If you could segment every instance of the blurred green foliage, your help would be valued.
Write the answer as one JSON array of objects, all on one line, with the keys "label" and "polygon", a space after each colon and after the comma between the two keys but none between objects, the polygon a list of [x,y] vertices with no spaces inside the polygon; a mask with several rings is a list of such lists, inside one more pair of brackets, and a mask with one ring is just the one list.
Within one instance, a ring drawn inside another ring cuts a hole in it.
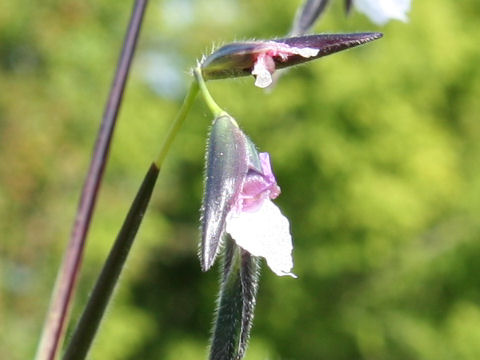
[{"label": "blurred green foliage", "polygon": [[[480,52],[478,44],[479,1],[413,0],[410,23],[393,22],[379,29],[357,12],[345,18],[340,0],[334,2],[316,28],[317,32],[383,31],[386,37],[367,46],[336,54],[290,71],[270,95],[253,86],[253,79],[211,82],[210,88],[218,103],[229,111],[263,151],[269,151],[282,193],[277,202],[290,219],[295,242],[295,272],[300,279],[278,278],[267,268],[263,269],[252,339],[246,359],[402,359],[480,359]],[[67,242],[81,188],[131,8],[131,1],[50,1],[5,0],[0,6],[0,358],[14,360],[33,357],[57,270]],[[204,359],[215,305],[218,272],[201,273],[197,256],[198,224],[205,142],[211,115],[199,100],[168,157],[139,236],[90,358],[95,359]],[[188,70],[202,54],[217,45],[237,39],[264,38],[285,35],[299,1],[257,0],[152,0],[148,8],[89,239],[72,320],[76,320],[142,178],[179,104],[189,79]]]}]

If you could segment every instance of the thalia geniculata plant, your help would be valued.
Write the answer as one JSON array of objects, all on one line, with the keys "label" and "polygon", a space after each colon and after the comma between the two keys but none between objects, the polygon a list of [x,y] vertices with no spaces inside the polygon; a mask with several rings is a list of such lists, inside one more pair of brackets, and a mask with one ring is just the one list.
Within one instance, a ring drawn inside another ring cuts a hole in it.
[{"label": "thalia geniculata plant", "polygon": [[[245,353],[252,324],[257,291],[260,261],[263,257],[276,275],[296,277],[293,272],[292,241],[288,220],[273,202],[280,193],[268,152],[259,152],[252,141],[240,128],[236,120],[217,105],[206,88],[206,81],[252,75],[257,87],[270,87],[278,78],[277,70],[303,63],[380,38],[381,33],[368,33],[305,35],[327,7],[329,0],[307,0],[298,12],[288,37],[261,41],[238,42],[224,46],[201,60],[192,72],[193,79],[182,106],[170,127],[157,157],[151,164],[131,206],[64,354],[62,359],[84,359],[87,355],[146,210],[163,162],[199,91],[214,116],[208,142],[204,200],[202,206],[200,257],[201,268],[205,271],[211,267],[219,253],[223,252],[223,263],[218,306],[211,342],[209,358],[219,360],[242,359]],[[128,73],[146,6],[148,0],[136,0],[122,51],[82,195],[72,235],[60,270],[36,356],[36,360],[53,360],[57,358],[62,342],[88,231]],[[382,24],[391,19],[406,20],[406,13],[410,6],[410,0],[344,0],[347,13],[352,7],[368,15],[375,23]]]}]

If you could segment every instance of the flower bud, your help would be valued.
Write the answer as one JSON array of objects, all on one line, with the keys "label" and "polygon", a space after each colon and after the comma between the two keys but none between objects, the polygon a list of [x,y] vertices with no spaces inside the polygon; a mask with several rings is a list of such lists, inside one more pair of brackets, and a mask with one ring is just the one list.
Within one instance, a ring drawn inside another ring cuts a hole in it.
[{"label": "flower bud", "polygon": [[202,208],[202,219],[201,264],[204,271],[208,270],[212,265],[218,252],[224,234],[226,217],[239,195],[247,169],[247,140],[233,118],[227,115],[222,115],[214,120],[211,130],[207,152],[207,157],[205,190]]},{"label": "flower bud", "polygon": [[311,35],[286,38],[269,41],[261,41],[241,42],[225,45],[206,58],[201,63],[202,76],[207,80],[246,76],[251,74],[256,77],[256,85],[260,87],[266,87],[272,83],[271,76],[275,70],[295,65],[312,60],[380,38],[383,34],[377,33],[355,33],[351,34],[333,34]]},{"label": "flower bud", "polygon": [[293,249],[288,220],[272,201],[281,193],[273,174],[268,153],[258,153],[255,146],[239,128],[234,119],[227,115],[222,115],[215,119],[212,126],[207,153],[205,191],[202,209],[202,219],[201,264],[204,271],[208,270],[214,262],[226,231],[230,235],[237,245],[250,254],[256,257],[264,257],[272,270],[278,275],[289,275],[295,277],[291,272],[293,262],[291,254]]}]

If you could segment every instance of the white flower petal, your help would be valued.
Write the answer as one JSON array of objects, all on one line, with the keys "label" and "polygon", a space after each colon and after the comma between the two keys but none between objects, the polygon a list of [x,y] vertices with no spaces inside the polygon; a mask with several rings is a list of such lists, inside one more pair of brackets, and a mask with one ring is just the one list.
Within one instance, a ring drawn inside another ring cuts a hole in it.
[{"label": "white flower petal", "polygon": [[271,75],[267,70],[259,72],[256,74],[253,71],[252,74],[256,75],[255,85],[256,86],[260,88],[265,88],[269,86],[272,82],[272,77]]},{"label": "white flower petal", "polygon": [[256,76],[255,84],[257,87],[264,88],[268,87],[272,82],[272,76],[270,72],[267,68],[263,59],[259,60],[258,59],[254,66],[254,68],[252,72],[252,75]]},{"label": "white flower petal", "polygon": [[405,22],[408,21],[407,13],[410,9],[411,4],[411,0],[355,0],[354,4],[357,10],[365,14],[374,22],[379,25],[382,25],[386,23],[391,19],[397,19]]},{"label": "white flower petal", "polygon": [[275,204],[269,200],[265,200],[256,211],[236,213],[232,212],[228,214],[226,221],[226,230],[238,245],[255,256],[260,256],[265,258],[270,268],[279,276],[288,275],[296,277],[291,271],[293,267],[293,262],[291,253],[293,249],[292,240],[290,233],[288,219],[283,215]]},{"label": "white flower petal", "polygon": [[292,47],[291,49],[292,53],[294,53],[306,58],[317,56],[318,52],[319,54],[319,49],[311,48],[305,47],[307,48],[300,48]]}]

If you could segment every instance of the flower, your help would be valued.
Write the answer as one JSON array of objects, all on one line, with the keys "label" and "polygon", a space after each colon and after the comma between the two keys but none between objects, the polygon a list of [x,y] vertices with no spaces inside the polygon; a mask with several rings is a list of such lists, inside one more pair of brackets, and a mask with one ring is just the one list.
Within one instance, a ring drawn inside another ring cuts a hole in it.
[{"label": "flower", "polygon": [[272,75],[276,69],[284,68],[302,63],[369,42],[382,37],[382,33],[354,33],[352,34],[329,34],[298,36],[268,41],[255,41],[234,43],[223,46],[200,62],[200,66],[203,77],[207,80],[227,78],[251,75],[256,77],[256,87],[267,87],[272,81]]},{"label": "flower", "polygon": [[213,123],[207,152],[207,163],[204,202],[203,200],[201,260],[203,270],[208,270],[213,264],[226,232],[230,235],[237,245],[254,256],[264,257],[272,270],[278,275],[289,275],[295,277],[291,272],[293,267],[292,252],[293,248],[288,219],[280,211],[272,201],[281,193],[273,174],[268,153],[258,153],[254,145],[240,129],[233,118],[225,114],[216,118]]},{"label": "flower", "polygon": [[255,76],[256,79],[255,84],[257,87],[264,88],[269,86],[272,82],[272,75],[275,70],[275,63],[274,58],[276,57],[280,59],[280,61],[285,62],[291,57],[298,55],[304,58],[314,57],[319,53],[319,49],[307,47],[295,47],[273,41],[270,41],[263,44],[263,50],[257,57],[251,74]]},{"label": "flower", "polygon": [[234,205],[228,214],[226,220],[226,230],[239,246],[255,256],[260,256],[265,258],[270,268],[279,276],[286,275],[296,277],[291,271],[293,264],[291,253],[293,248],[288,219],[281,213],[279,209],[271,200],[275,199],[280,193],[280,189],[277,184],[271,169],[269,153],[258,153],[261,164],[261,172],[249,166],[241,192]]},{"label": "flower", "polygon": [[410,9],[411,5],[411,0],[354,0],[353,3],[356,9],[366,15],[375,23],[382,26],[392,19],[400,20],[404,22],[408,21],[407,13]]}]

